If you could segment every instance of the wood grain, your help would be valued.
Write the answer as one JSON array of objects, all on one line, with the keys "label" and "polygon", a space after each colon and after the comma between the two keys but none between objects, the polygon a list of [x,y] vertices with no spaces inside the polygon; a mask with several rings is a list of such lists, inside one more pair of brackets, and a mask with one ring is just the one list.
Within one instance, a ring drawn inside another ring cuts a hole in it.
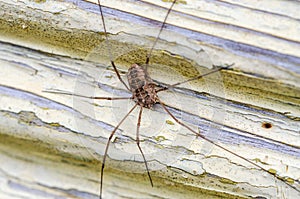
[{"label": "wood grain", "polygon": [[[1,183],[0,194],[1,198],[97,198],[99,187],[99,175],[104,147],[111,131],[134,104],[129,101],[117,101],[93,100],[64,95],[46,93],[45,90],[57,90],[89,96],[130,96],[109,66],[110,56],[114,59],[123,77],[131,63],[143,63],[148,50],[151,46],[170,3],[159,1],[103,1],[111,51],[110,55],[105,42],[97,6],[93,3],[82,1],[47,1],[0,1],[0,41],[0,61],[1,67],[0,80]],[[209,70],[213,64],[220,65],[235,63],[234,68],[159,94],[160,99],[166,103],[173,114],[206,137],[273,172],[299,190],[300,166],[300,130],[299,36],[299,15],[296,8],[300,6],[298,2],[274,0],[267,3],[260,1],[188,1],[176,4],[160,40],[153,53],[150,71],[153,78],[160,84],[171,84]],[[141,157],[135,144],[135,136],[137,111],[122,125],[111,145],[105,172],[104,198],[256,198],[298,198],[300,193],[264,171],[204,141],[174,122],[159,105],[152,110],[144,110],[141,131],[141,144],[149,163],[154,181],[154,188],[150,187]],[[286,9],[280,9],[283,2]]]}]

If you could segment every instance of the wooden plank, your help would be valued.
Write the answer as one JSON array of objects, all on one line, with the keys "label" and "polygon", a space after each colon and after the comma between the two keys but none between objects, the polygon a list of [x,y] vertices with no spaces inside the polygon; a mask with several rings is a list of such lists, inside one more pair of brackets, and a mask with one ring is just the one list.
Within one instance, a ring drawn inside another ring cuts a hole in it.
[{"label": "wooden plank", "polygon": [[[131,96],[122,86],[111,69],[106,67],[109,59],[101,27],[96,5],[79,1],[76,6],[69,3],[53,1],[37,2],[25,1],[1,1],[1,64],[2,68],[1,79],[1,158],[6,164],[1,168],[2,196],[12,198],[33,197],[39,192],[39,198],[59,196],[64,197],[97,198],[99,183],[99,168],[108,135],[134,103],[127,101],[93,101],[74,97],[44,93],[44,89],[57,89],[90,96]],[[269,169],[276,171],[278,176],[290,182],[299,190],[299,138],[299,94],[299,42],[295,31],[299,25],[296,14],[292,16],[279,10],[277,4],[283,1],[274,1],[268,8],[254,3],[250,5],[246,2],[222,1],[206,2],[191,1],[175,5],[175,12],[170,17],[169,24],[154,52],[151,73],[159,83],[173,83],[205,71],[213,64],[235,63],[234,70],[229,70],[184,86],[180,89],[161,93],[160,98],[167,103],[173,114],[210,139]],[[111,145],[105,178],[104,198],[156,198],[199,198],[201,193],[206,198],[249,198],[253,197],[272,198],[298,198],[300,193],[270,175],[232,155],[198,138],[175,122],[158,106],[152,111],[145,110],[142,121],[141,136],[142,146],[150,165],[154,182],[154,189],[150,188],[141,157],[135,145],[136,113],[125,123]],[[104,6],[109,7],[105,10],[113,59],[124,73],[132,62],[143,63],[146,51],[151,46],[159,25],[155,20],[162,21],[166,10],[157,6],[167,7],[171,4],[155,1],[157,5],[131,1],[103,1]],[[252,17],[258,14],[275,22],[268,27],[266,21]],[[10,165],[24,165],[27,169],[14,168]],[[287,28],[275,29],[283,22]]]}]

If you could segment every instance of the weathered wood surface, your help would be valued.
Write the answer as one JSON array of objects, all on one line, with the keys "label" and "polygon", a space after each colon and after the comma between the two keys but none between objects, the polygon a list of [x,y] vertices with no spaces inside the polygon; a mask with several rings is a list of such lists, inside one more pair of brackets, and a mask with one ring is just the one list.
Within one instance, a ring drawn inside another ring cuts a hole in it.
[{"label": "weathered wood surface", "polygon": [[[41,92],[46,89],[55,89],[91,96],[130,96],[119,82],[111,68],[107,68],[109,57],[105,44],[100,21],[96,5],[78,0],[76,5],[59,1],[10,1],[0,1],[1,10],[0,81],[1,177],[0,198],[98,198],[100,164],[107,138],[114,127],[134,103],[127,101],[96,101]],[[176,5],[168,21],[171,25],[163,33],[162,40],[156,47],[150,72],[155,79],[162,83],[173,83],[204,71],[213,64],[235,63],[234,69],[185,85],[181,89],[160,93],[159,97],[168,104],[174,114],[207,137],[250,160],[276,172],[278,176],[290,182],[299,190],[300,166],[300,121],[300,73],[299,14],[296,9],[300,6],[298,2],[268,1],[268,4],[243,1],[190,1]],[[136,112],[122,126],[110,148],[104,187],[104,198],[235,198],[239,197],[284,198],[298,198],[300,193],[272,176],[234,156],[208,144],[177,124],[158,106],[152,111],[145,110],[141,130],[142,147],[149,162],[154,180],[154,188],[150,187],[141,157],[135,144]],[[108,7],[106,17],[113,57],[122,71],[126,71],[129,65],[134,62],[143,63],[146,50],[151,46],[159,26],[153,19],[163,21],[166,10],[144,1],[102,1]],[[154,2],[168,8],[171,3]],[[280,3],[285,3],[286,10],[281,10]],[[139,19],[128,13],[140,15]]]}]

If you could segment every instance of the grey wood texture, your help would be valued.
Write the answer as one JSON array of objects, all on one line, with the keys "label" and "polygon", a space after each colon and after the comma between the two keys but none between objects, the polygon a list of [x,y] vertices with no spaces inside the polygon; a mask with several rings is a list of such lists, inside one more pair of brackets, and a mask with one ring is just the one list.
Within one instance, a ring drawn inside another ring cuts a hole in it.
[{"label": "grey wood texture", "polygon": [[[198,74],[207,72],[215,65],[235,64],[231,69],[182,85],[178,88],[159,93],[160,98],[175,116],[205,137],[258,164],[276,175],[276,177],[205,141],[177,123],[158,105],[152,110],[144,110],[140,133],[141,145],[149,165],[154,184],[152,188],[145,172],[144,164],[135,142],[138,108],[120,127],[110,146],[104,177],[104,198],[296,198],[300,198],[300,91],[300,79],[299,2],[278,0],[266,1],[181,1],[175,6],[168,19],[168,24],[153,52],[149,72],[157,83],[165,85],[188,79]],[[45,90],[61,91],[88,96],[131,96],[119,81],[109,63],[110,58],[114,59],[123,78],[132,63],[144,63],[146,53],[151,47],[170,4],[162,1],[103,1],[109,40],[107,48],[96,2],[76,1],[58,1],[0,0],[0,63],[1,67],[0,80],[0,134],[1,140],[0,149],[0,198],[98,198],[100,169],[105,146],[110,133],[134,104],[131,100],[120,101],[94,100],[66,95],[46,93]],[[294,189],[282,182],[279,178],[292,185]]]}]

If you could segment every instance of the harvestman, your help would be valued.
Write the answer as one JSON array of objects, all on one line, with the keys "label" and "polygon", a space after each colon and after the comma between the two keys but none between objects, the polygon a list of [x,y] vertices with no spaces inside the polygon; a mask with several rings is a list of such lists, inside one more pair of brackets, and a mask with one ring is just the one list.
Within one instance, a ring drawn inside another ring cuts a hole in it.
[{"label": "harvestman", "polygon": [[[115,133],[120,126],[125,120],[133,111],[138,105],[140,108],[137,124],[136,133],[136,143],[139,150],[142,156],[146,169],[149,180],[152,187],[153,187],[153,182],[151,177],[146,159],[142,150],[140,146],[139,133],[140,126],[143,108],[152,108],[156,104],[160,104],[165,111],[173,118],[175,122],[193,132],[196,136],[201,138],[214,145],[232,154],[262,170],[266,172],[280,180],[292,188],[300,192],[296,188],[286,182],[282,179],[276,177],[276,175],[271,173],[267,170],[255,163],[237,154],[210,140],[180,121],[168,110],[163,102],[159,98],[157,94],[158,93],[188,82],[199,79],[216,72],[223,70],[229,69],[233,64],[222,67],[218,67],[215,69],[205,74],[196,76],[196,77],[164,87],[158,87],[147,73],[147,67],[151,58],[151,54],[155,46],[166,23],[167,18],[177,0],[173,0],[172,4],[168,10],[158,34],[151,48],[146,57],[145,68],[137,64],[134,64],[128,69],[127,76],[129,87],[127,85],[123,80],[119,73],[113,60],[111,58],[110,62],[120,82],[124,85],[126,89],[132,93],[132,97],[91,97],[74,94],[65,92],[47,91],[44,92],[52,93],[70,95],[92,99],[110,100],[114,100],[131,99],[136,103],[116,126],[108,138],[103,158],[101,170],[100,183],[100,191],[99,198],[102,198],[103,183],[104,169],[107,155],[110,143]],[[105,36],[107,47],[109,43],[109,41],[105,23],[104,17],[100,0],[98,0],[98,4]],[[110,55],[111,55],[110,49],[109,51]]]}]

